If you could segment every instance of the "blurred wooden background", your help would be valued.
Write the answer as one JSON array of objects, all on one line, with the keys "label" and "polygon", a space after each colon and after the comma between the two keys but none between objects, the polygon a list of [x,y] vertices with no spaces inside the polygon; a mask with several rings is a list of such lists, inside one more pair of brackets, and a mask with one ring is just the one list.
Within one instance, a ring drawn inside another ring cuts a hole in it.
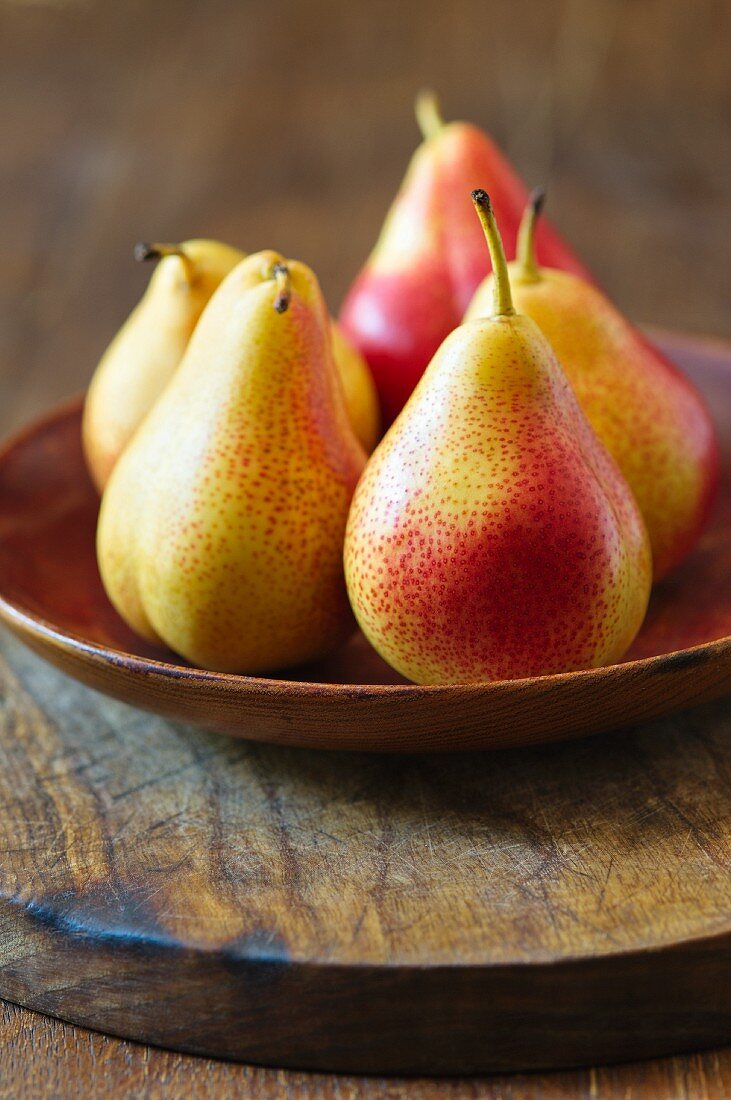
[{"label": "blurred wooden background", "polygon": [[366,5],[324,0],[253,2],[242,0],[118,0],[0,0],[0,102],[3,197],[0,230],[0,430],[83,386],[107,341],[141,292],[149,273],[130,259],[135,239],[217,235],[250,250],[273,246],[313,264],[334,309],[370,248],[417,139],[411,99],[422,84],[438,89],[447,116],[471,118],[493,131],[529,182],[549,184],[551,214],[613,296],[635,319],[730,337],[728,248],[731,235],[731,83],[728,76],[731,6],[727,0],[449,0],[370,0]]},{"label": "blurred wooden background", "polygon": [[[0,432],[85,385],[103,348],[140,294],[149,275],[132,262],[131,245],[139,238],[221,237],[250,250],[272,246],[310,262],[318,272],[333,309],[369,251],[418,137],[412,113],[413,95],[424,84],[439,91],[447,117],[469,117],[492,131],[529,182],[549,185],[551,215],[621,306],[636,319],[701,333],[731,337],[728,248],[731,241],[731,5],[728,0],[370,0],[362,5],[335,0],[115,0],[0,0],[0,179]],[[609,1071],[601,1078],[570,1074],[505,1083],[464,1085],[448,1095],[575,1096],[667,1096],[665,1076],[675,1097],[722,1096],[728,1061],[711,1056],[656,1064],[658,1069]],[[77,1076],[88,1083],[93,1072],[79,1059],[85,1033],[9,1009],[3,1038],[10,1055],[11,1095],[36,1072],[34,1094],[73,1095]],[[127,1045],[94,1038],[93,1064],[117,1057],[123,1069],[103,1071],[113,1092],[131,1060]],[[267,1070],[259,1083],[242,1085],[246,1095],[305,1095],[296,1081]],[[75,1067],[63,1087],[50,1084],[47,1054],[62,1049]],[[342,1095],[406,1096],[397,1083],[378,1089],[344,1082]],[[141,1064],[159,1056],[140,1051]]]}]

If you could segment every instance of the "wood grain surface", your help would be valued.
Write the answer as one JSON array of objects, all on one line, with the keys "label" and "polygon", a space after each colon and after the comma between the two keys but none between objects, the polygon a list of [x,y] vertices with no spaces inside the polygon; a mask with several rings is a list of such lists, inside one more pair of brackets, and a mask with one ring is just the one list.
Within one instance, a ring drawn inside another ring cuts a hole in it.
[{"label": "wood grain surface", "polygon": [[640,1056],[723,1042],[731,1033],[731,886],[728,870],[731,853],[731,704],[722,701],[608,738],[492,755],[387,757],[307,752],[239,742],[168,722],[91,693],[2,635],[0,639],[0,993],[12,1000],[102,1030],[192,1051],[280,1065],[375,1072],[450,1072],[542,1067]]},{"label": "wood grain surface", "polygon": [[178,1097],[188,1100],[208,1100],[212,1097],[230,1100],[725,1100],[731,1092],[731,1050],[714,1051],[654,1061],[547,1074],[516,1074],[468,1079],[381,1078],[289,1072],[197,1058],[113,1039],[8,1005],[0,1006],[0,1100],[16,1100],[20,1097],[51,1097],[55,1100],[75,1100],[80,1094],[104,1100],[128,1097],[144,1100]]},{"label": "wood grain surface", "polygon": [[373,1],[366,5],[289,0],[270,5],[230,0],[105,3],[101,0],[1,5],[2,78],[0,170],[4,183],[1,242],[0,297],[6,322],[1,352],[0,407],[4,418],[18,424],[86,384],[102,350],[141,292],[150,273],[130,259],[135,240],[217,236],[250,250],[272,246],[312,264],[334,309],[371,247],[418,137],[412,110],[413,94],[424,84],[438,88],[448,117],[469,117],[492,130],[530,184],[547,183],[551,216],[618,302],[636,319],[694,332],[731,336],[726,245],[731,233],[731,142],[727,44],[731,30],[731,6],[723,0],[569,0],[491,0],[488,12],[479,0]]},{"label": "wood grain surface", "polygon": [[[0,209],[0,428],[4,433],[84,385],[109,336],[139,295],[147,275],[129,261],[130,244],[141,236],[221,235],[249,247],[275,245],[314,263],[335,306],[370,245],[416,138],[408,104],[417,86],[431,83],[441,90],[447,114],[468,116],[491,127],[531,183],[549,182],[553,215],[617,301],[634,317],[676,327],[729,335],[727,244],[731,222],[731,150],[727,48],[731,10],[724,0],[570,0],[548,5],[535,0],[493,0],[488,11],[476,0],[334,5],[324,0],[263,6],[229,0],[107,3],[54,1],[0,6],[0,37],[3,205]],[[723,1097],[730,1093],[728,1057],[700,1056],[604,1071],[456,1086],[317,1079],[204,1062],[106,1039],[12,1009],[4,1030],[0,1080],[8,1095],[76,1095],[88,1082],[91,1095],[210,1095],[216,1084],[242,1095],[364,1095]]]}]

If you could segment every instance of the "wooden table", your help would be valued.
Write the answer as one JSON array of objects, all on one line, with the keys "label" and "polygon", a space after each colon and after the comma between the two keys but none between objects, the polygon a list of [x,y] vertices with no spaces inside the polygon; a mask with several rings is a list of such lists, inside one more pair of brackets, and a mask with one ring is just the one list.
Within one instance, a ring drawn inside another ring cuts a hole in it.
[{"label": "wooden table", "polygon": [[49,1097],[60,1100],[89,1096],[97,1100],[120,1097],[184,1097],[188,1100],[211,1097],[244,1098],[248,1100],[423,1100],[621,1100],[722,1100],[731,1093],[731,1051],[705,1053],[628,1065],[551,1074],[507,1076],[458,1080],[363,1078],[288,1072],[213,1061],[140,1046],[93,1033],[6,1004],[0,1007],[0,1098]]},{"label": "wooden table", "polygon": [[[726,55],[731,9],[721,0],[635,5],[629,0],[558,5],[500,0],[486,9],[472,0],[336,7],[325,0],[264,6],[225,0],[148,4],[130,0],[123,4],[5,5],[0,13],[0,63],[6,83],[0,171],[9,184],[2,210],[0,296],[4,317],[0,370],[0,428],[3,432],[85,383],[107,340],[140,293],[147,275],[130,262],[131,243],[141,237],[219,236],[249,248],[273,245],[314,264],[334,308],[368,249],[416,139],[409,103],[418,85],[431,82],[441,91],[447,115],[466,115],[491,127],[530,181],[550,183],[552,214],[615,298],[637,318],[703,332],[731,335],[731,318],[722,288],[731,211],[729,140],[722,118],[728,95]],[[106,1038],[6,1005],[0,1020],[0,1096],[138,1096],[357,1097],[657,1097],[720,1098],[731,1093],[731,1054],[714,1052],[608,1069],[448,1083],[324,1077],[208,1062]]]}]

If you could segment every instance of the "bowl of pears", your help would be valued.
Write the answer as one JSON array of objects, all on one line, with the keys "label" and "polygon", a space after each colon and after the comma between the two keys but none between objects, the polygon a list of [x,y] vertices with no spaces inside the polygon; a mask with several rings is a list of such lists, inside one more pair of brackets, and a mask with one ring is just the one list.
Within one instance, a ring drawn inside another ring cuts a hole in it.
[{"label": "bowl of pears", "polygon": [[610,730],[720,696],[731,688],[731,496],[725,475],[731,443],[731,350],[720,344],[639,331],[616,308],[543,216],[544,192],[528,190],[489,136],[471,123],[444,123],[433,96],[422,95],[416,105],[423,136],[374,249],[334,321],[312,268],[272,250],[249,254],[211,239],[136,246],[136,258],[156,262],[146,293],[98,363],[85,397],[58,408],[8,442],[0,455],[0,618],[29,646],[73,677],[129,703],[235,736],[308,747],[377,751],[445,751],[526,745]]}]

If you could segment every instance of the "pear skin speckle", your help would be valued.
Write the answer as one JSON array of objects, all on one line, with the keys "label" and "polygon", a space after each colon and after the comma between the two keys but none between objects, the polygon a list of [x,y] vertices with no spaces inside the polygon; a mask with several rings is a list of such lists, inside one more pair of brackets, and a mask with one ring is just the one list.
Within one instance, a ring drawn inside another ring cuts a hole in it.
[{"label": "pear skin speckle", "polygon": [[115,467],[103,499],[98,532],[98,558],[107,593],[123,617],[142,635],[158,639],[201,667],[251,673],[276,670],[314,659],[344,640],[354,627],[344,584],[342,550],[348,507],[366,458],[350,424],[332,354],[330,320],[315,276],[302,264],[288,262],[290,285],[288,308],[281,314],[273,308],[279,290],[268,273],[281,256],[262,252],[243,261],[227,277],[206,308],[174,378]]},{"label": "pear skin speckle", "polygon": [[643,623],[652,574],[648,539],[639,510],[617,467],[592,432],[549,345],[533,323],[523,316],[475,320],[460,327],[443,343],[404,410],[373,455],[356,490],[346,533],[345,564],[350,601],[363,631],[380,654],[401,673],[419,683],[484,681],[540,675],[594,667],[620,658]]},{"label": "pear skin speckle", "polygon": [[[509,267],[516,309],[534,319],[554,349],[593,429],[619,466],[633,492],[645,520],[652,548],[656,581],[673,569],[694,547],[710,512],[718,480],[718,449],[711,417],[694,386],[643,337],[595,287],[574,275],[549,268],[540,268],[536,279],[523,279],[519,264]],[[470,319],[491,312],[492,282],[489,278],[478,290],[466,316]]]}]

